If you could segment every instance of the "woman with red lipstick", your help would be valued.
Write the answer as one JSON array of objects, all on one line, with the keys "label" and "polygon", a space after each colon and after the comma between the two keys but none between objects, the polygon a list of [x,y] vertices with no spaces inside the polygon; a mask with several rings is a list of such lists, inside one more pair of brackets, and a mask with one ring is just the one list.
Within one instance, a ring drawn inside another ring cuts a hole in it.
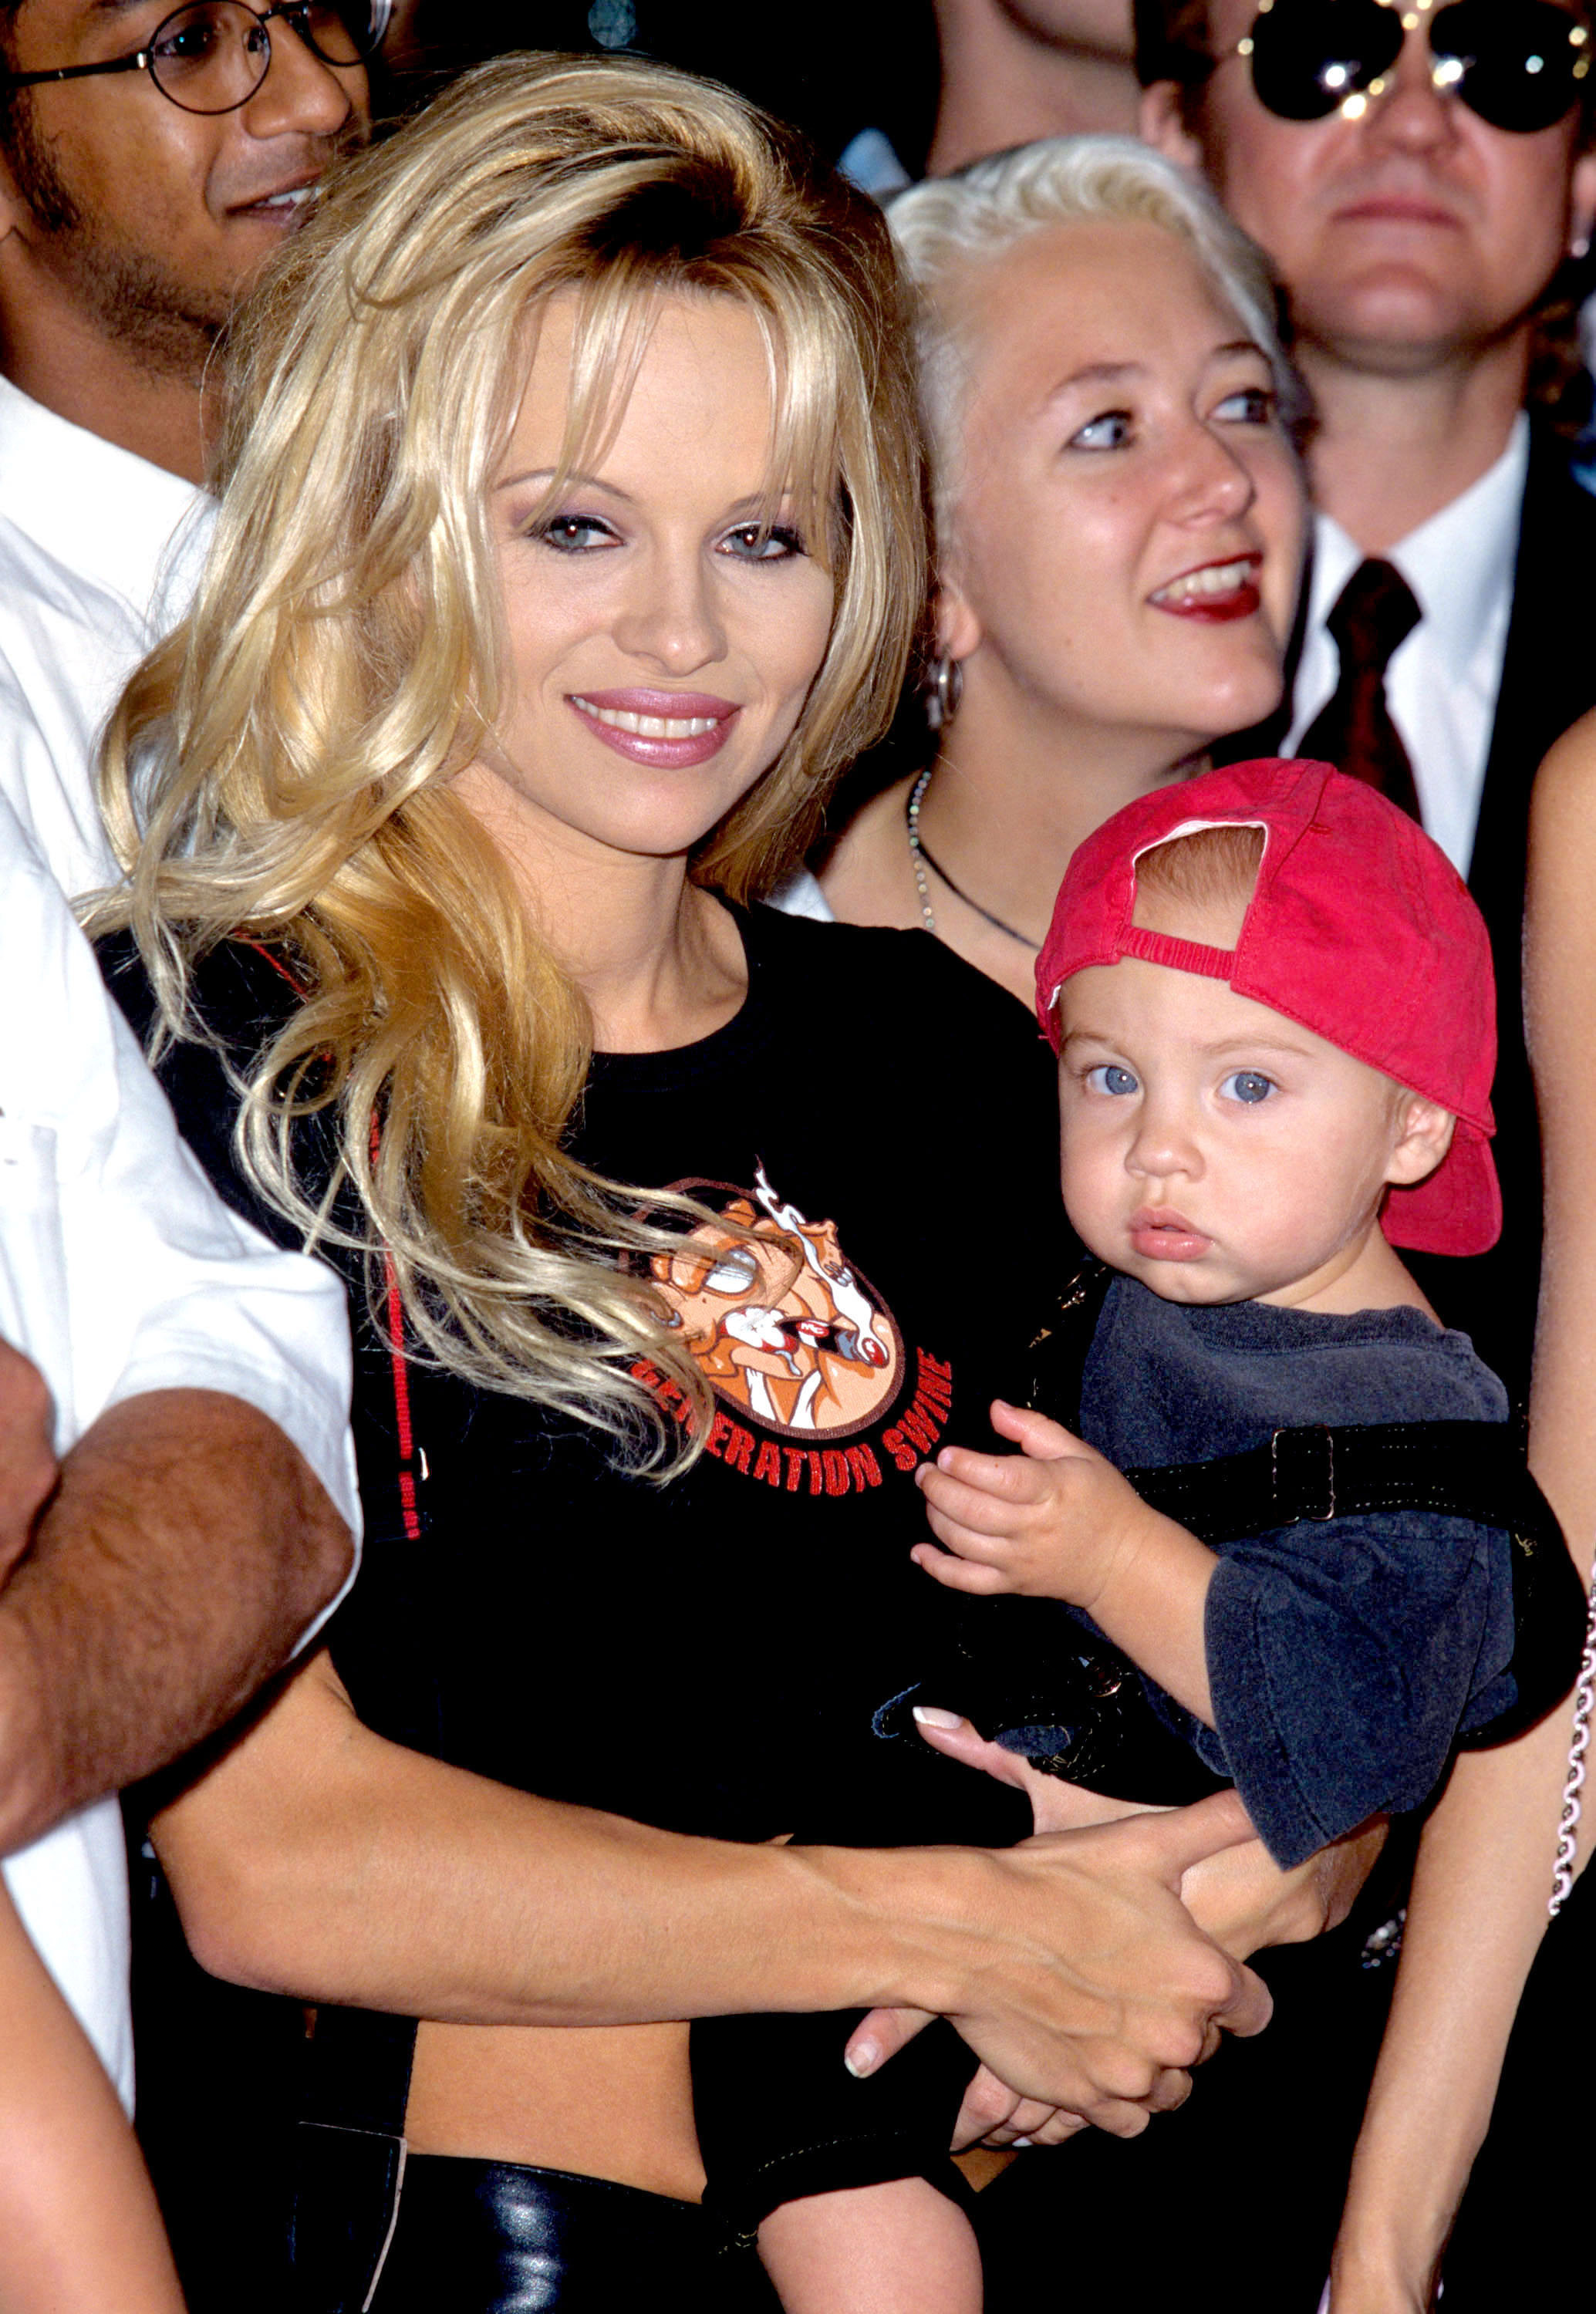
[{"label": "woman with red lipstick", "polygon": [[[202,2091],[157,2079],[174,2047],[145,2037],[145,2088],[210,2141],[209,2243],[178,2238],[191,2304],[492,2314],[536,2306],[768,2305],[762,2274],[702,2193],[683,2019],[727,2012],[903,2005],[948,2013],[994,2071],[966,2118],[1045,2128],[1058,2105],[1128,2134],[1180,2096],[1212,2023],[1260,2024],[1258,1985],[1193,1924],[1204,1862],[1247,1837],[1228,1797],[1159,1821],[1031,1841],[1023,1803],[871,1725],[923,1656],[936,1594],[910,1565],[927,1442],[974,1434],[1052,1254],[1051,1128],[1025,1022],[958,959],[890,933],[819,928],[746,905],[794,866],[840,767],[879,734],[900,684],[924,572],[919,464],[892,255],[878,216],[727,94],[648,67],[512,58],[479,69],[342,178],[243,320],[216,540],[190,617],[135,678],[108,740],[105,794],[131,870],[109,967],[135,1018],[165,1035],[164,1080],[201,1161],[263,1229],[320,1247],[349,1283],[366,1559],[331,1642],[154,1827],[184,1928],[216,1975],[293,1997],[281,2015],[285,2079],[241,2077],[229,2042]],[[938,1845],[889,1851],[781,1844],[835,1795]],[[1273,1880],[1239,1907],[1228,1883],[1213,1899],[1238,1951],[1324,1900]],[[925,1060],[930,1038],[989,1060],[991,1096],[951,1108]],[[846,1613],[808,1568],[846,1566]]]},{"label": "woman with red lipstick", "polygon": [[892,234],[921,292],[921,390],[936,488],[937,592],[928,706],[935,734],[929,761],[865,805],[820,869],[820,893],[805,879],[787,902],[852,923],[924,927],[1027,1004],[1036,954],[1063,870],[1079,843],[1112,813],[1151,788],[1202,767],[1210,743],[1263,718],[1277,704],[1298,585],[1306,513],[1290,425],[1301,405],[1274,328],[1273,290],[1261,256],[1192,178],[1128,139],[1051,139],[913,188],[892,205]]}]

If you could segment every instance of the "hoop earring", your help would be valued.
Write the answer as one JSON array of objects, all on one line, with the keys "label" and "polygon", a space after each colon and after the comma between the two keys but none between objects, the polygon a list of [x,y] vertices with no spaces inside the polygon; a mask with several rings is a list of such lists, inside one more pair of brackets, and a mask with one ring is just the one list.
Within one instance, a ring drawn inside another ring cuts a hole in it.
[{"label": "hoop earring", "polygon": [[961,664],[945,651],[940,651],[932,661],[923,693],[928,724],[932,731],[939,732],[946,729],[957,713],[962,696],[964,681]]}]

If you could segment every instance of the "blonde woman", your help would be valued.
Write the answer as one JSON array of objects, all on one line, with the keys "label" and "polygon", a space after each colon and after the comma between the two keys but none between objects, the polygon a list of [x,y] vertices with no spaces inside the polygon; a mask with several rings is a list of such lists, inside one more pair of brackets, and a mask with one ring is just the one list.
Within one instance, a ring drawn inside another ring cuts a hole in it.
[{"label": "blonde woman", "polygon": [[[1228,1795],[1179,1815],[1029,1842],[879,1852],[779,1844],[827,1796],[956,1830],[948,1763],[872,1735],[871,1712],[906,1683],[934,1594],[909,1564],[927,1441],[982,1434],[995,1368],[1050,1258],[1050,1132],[1027,1094],[1029,1032],[978,974],[897,934],[821,929],[746,906],[794,864],[839,768],[884,725],[923,586],[920,476],[891,256],[878,219],[726,93],[649,68],[519,59],[482,67],[348,173],[301,234],[243,326],[215,543],[190,617],[136,678],[111,729],[105,796],[131,872],[115,985],[165,1040],[164,1077],[188,1131],[227,1194],[271,1229],[320,1245],[348,1276],[360,1338],[356,1418],[368,1524],[366,1571],[331,1645],[155,1828],[186,1931],[207,1970],[313,2004],[292,2223],[295,2304],[401,2310],[758,2301],[763,2283],[701,2196],[683,2018],[727,2011],[901,2004],[948,2014],[993,2071],[966,2118],[1042,2130],[1058,2105],[1127,2133],[1178,2097],[1214,2020],[1256,2027],[1263,1996],[1180,1908],[1181,1875],[1245,1835]],[[260,2183],[208,2113],[229,2308],[289,2288],[250,2223]],[[1208,1916],[1237,1949],[1324,1915],[1318,1886],[1221,1877]],[[969,1779],[976,1838],[1014,1838],[1013,1796]],[[287,2093],[240,2081],[241,2127]],[[984,1058],[953,1084],[930,1064],[943,1047]]]},{"label": "blonde woman", "polygon": [[924,751],[913,771],[865,804],[824,858],[807,904],[851,923],[923,927],[1028,1004],[1036,956],[1065,866],[1083,837],[1137,795],[1203,767],[1211,743],[1268,716],[1278,703],[1301,564],[1305,497],[1291,429],[1302,399],[1276,334],[1273,287],[1262,255],[1190,175],[1129,138],[1049,139],[913,188],[891,205],[891,231],[919,295],[922,397],[934,480],[937,580]]}]

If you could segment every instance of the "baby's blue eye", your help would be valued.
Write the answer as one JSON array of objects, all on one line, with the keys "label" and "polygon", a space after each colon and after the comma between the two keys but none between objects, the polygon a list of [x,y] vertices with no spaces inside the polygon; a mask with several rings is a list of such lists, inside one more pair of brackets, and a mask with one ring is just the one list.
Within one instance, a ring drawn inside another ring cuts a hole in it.
[{"label": "baby's blue eye", "polygon": [[1117,1064],[1099,1064],[1089,1072],[1085,1081],[1092,1091],[1117,1096],[1128,1095],[1140,1090],[1138,1081],[1130,1071]]},{"label": "baby's blue eye", "polygon": [[1220,1089],[1230,1098],[1248,1105],[1256,1105],[1265,1100],[1275,1088],[1272,1080],[1258,1072],[1244,1071],[1235,1073],[1225,1080]]}]

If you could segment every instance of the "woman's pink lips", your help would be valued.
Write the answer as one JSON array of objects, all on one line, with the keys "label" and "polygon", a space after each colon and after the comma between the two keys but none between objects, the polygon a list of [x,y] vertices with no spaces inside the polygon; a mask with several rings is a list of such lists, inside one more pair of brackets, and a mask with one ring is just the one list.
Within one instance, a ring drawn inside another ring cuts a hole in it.
[{"label": "woman's pink lips", "polygon": [[1144,1259],[1183,1261],[1195,1259],[1207,1251],[1213,1241],[1192,1226],[1178,1212],[1168,1207],[1143,1207],[1132,1215],[1128,1231],[1133,1250]]},{"label": "woman's pink lips", "polygon": [[[656,768],[690,768],[711,759],[725,745],[740,710],[737,704],[715,695],[637,689],[567,694],[568,702],[592,735],[630,760]],[[627,731],[606,722],[586,710],[591,709],[674,720],[713,719],[710,730],[676,739]]]}]

